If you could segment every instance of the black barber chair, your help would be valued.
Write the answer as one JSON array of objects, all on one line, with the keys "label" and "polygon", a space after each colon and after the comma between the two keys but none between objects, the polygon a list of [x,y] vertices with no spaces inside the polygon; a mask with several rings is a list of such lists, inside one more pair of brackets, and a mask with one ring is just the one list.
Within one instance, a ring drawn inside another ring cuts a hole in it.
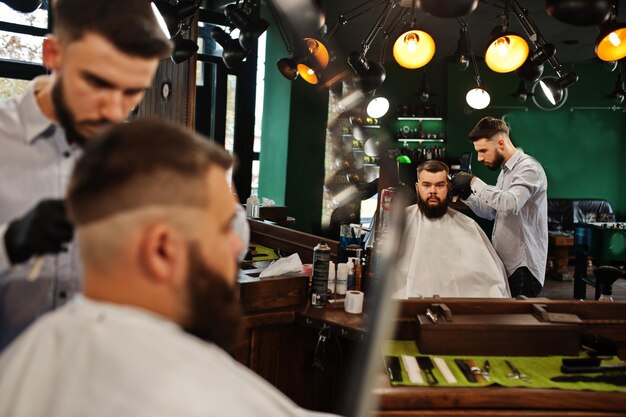
[{"label": "black barber chair", "polygon": [[601,266],[594,269],[594,274],[596,281],[596,299],[598,299],[600,294],[607,297],[612,297],[612,286],[615,281],[621,277],[626,277],[626,272],[620,269],[613,266]]}]

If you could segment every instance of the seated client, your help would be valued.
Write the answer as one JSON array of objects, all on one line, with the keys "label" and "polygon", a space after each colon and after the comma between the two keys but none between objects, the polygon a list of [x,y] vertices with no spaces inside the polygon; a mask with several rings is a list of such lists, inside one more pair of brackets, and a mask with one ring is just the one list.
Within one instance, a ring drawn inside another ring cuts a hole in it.
[{"label": "seated client", "polygon": [[449,193],[448,166],[442,162],[430,159],[417,168],[417,204],[406,208],[406,238],[397,268],[394,296],[398,298],[442,296],[440,297],[488,297],[501,298],[510,297],[504,266],[486,235],[475,221],[463,214],[449,207]]}]

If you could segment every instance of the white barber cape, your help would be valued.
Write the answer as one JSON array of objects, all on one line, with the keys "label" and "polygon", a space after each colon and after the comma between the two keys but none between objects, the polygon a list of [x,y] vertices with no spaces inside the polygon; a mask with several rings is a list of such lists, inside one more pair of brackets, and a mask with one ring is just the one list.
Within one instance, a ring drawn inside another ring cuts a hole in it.
[{"label": "white barber cape", "polygon": [[467,216],[449,207],[445,216],[437,219],[430,219],[423,215],[416,204],[406,208],[407,227],[405,233],[406,243],[397,266],[394,297],[399,298],[440,296],[445,297],[484,297],[503,298],[510,297],[505,269],[490,241],[476,222]]},{"label": "white barber cape", "polygon": [[302,409],[263,379],[237,362],[215,345],[206,343],[186,333],[173,323],[151,313],[135,308],[97,302],[78,296],[73,302],[41,318],[16,340],[0,357],[0,416],[23,417],[106,417],[268,416],[303,416],[317,414]]}]

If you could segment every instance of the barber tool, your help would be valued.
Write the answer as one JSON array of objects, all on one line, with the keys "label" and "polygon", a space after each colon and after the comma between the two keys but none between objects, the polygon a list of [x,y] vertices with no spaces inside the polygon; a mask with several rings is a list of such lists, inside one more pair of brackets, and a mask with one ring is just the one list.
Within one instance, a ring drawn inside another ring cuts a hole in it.
[{"label": "barber tool", "polygon": [[400,362],[398,357],[392,356],[385,356],[385,361],[386,367],[390,377],[391,381],[398,382],[402,382],[402,376]]},{"label": "barber tool", "polygon": [[626,386],[626,374],[619,374],[615,375],[604,375],[594,376],[572,375],[562,375],[550,378],[552,381],[557,382],[575,383],[576,382],[594,382],[605,383],[614,385],[619,386]]},{"label": "barber tool", "polygon": [[561,368],[561,372],[565,374],[584,373],[596,373],[600,372],[602,373],[609,372],[622,371],[626,371],[626,363],[618,363],[620,364],[615,364],[596,366],[571,366],[563,365]]},{"label": "barber tool", "polygon": [[507,378],[512,379],[516,379],[521,380],[525,382],[530,382],[530,378],[526,375],[519,371],[510,361],[506,360],[505,361],[505,362],[511,371],[512,372],[507,375]]},{"label": "barber tool", "polygon": [[439,371],[441,373],[448,384],[455,384],[458,382],[454,375],[452,373],[447,364],[443,358],[436,357],[432,359]]},{"label": "barber tool", "polygon": [[424,380],[420,372],[420,369],[416,360],[414,356],[406,355],[402,355],[401,359],[408,376],[410,382],[413,383],[424,384]]},{"label": "barber tool", "polygon": [[468,382],[472,383],[476,383],[477,381],[475,376],[472,372],[470,367],[466,362],[465,360],[461,359],[455,359],[454,361],[465,377]]},{"label": "barber tool", "polygon": [[438,318],[436,314],[434,314],[432,310],[429,308],[427,308],[426,311],[426,315],[433,323],[437,323],[438,322]]},{"label": "barber tool", "polygon": [[480,367],[479,368],[475,360],[467,360],[466,362],[468,366],[469,366],[471,371],[474,375],[477,383],[483,383],[485,380],[482,375],[482,371]]},{"label": "barber tool", "polygon": [[482,376],[486,381],[490,381],[491,379],[490,373],[491,367],[489,361],[490,360],[486,360],[482,368]]},{"label": "barber tool", "polygon": [[32,268],[31,268],[27,277],[27,280],[31,282],[37,280],[41,272],[45,259],[43,256],[37,256],[33,264]]},{"label": "barber tool", "polygon": [[438,381],[434,375],[432,371],[434,367],[433,363],[428,356],[419,356],[416,357],[418,365],[424,372],[426,377],[426,381],[427,381],[429,385],[434,385],[438,384]]}]

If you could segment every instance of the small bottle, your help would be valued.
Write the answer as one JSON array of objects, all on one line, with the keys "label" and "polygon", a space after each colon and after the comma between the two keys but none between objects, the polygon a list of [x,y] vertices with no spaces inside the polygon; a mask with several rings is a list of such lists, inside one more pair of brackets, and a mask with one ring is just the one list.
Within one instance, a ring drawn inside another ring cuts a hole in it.
[{"label": "small bottle", "polygon": [[338,295],[345,295],[347,290],[348,268],[347,263],[339,263],[337,266],[336,280],[336,284],[335,293]]},{"label": "small bottle", "polygon": [[328,283],[328,287],[329,299],[330,297],[331,299],[335,292],[336,280],[336,272],[335,265],[333,261],[329,261],[329,266]]},{"label": "small bottle", "polygon": [[257,193],[257,189],[253,190],[250,196],[246,201],[246,213],[247,217],[252,218],[259,218],[259,214],[260,202]]},{"label": "small bottle", "polygon": [[348,262],[347,263],[348,267],[347,280],[347,290],[352,291],[350,290],[355,290],[355,278],[354,267],[353,258],[348,258]]},{"label": "small bottle", "polygon": [[[603,292],[600,296],[597,301],[602,302],[613,302],[614,300],[612,296],[612,291],[607,291],[604,289],[603,288]],[[608,294],[605,294],[605,292],[608,292]]]},{"label": "small bottle", "polygon": [[593,277],[594,275],[594,271],[593,273],[594,268],[593,263],[591,258],[588,258],[587,261],[586,273],[586,277]]}]

